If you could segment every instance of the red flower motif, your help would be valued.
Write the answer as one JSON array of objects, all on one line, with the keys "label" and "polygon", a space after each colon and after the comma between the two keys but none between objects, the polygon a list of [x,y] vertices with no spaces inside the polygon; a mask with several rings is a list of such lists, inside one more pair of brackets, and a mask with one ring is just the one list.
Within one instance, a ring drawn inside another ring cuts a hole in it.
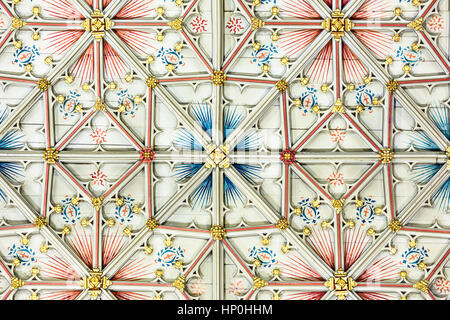
[{"label": "red flower motif", "polygon": [[226,25],[226,27],[229,31],[229,32],[234,34],[238,33],[244,29],[244,28],[242,24],[243,23],[241,18],[237,17],[230,17]]},{"label": "red flower motif", "polygon": [[295,162],[295,151],[292,150],[288,148],[289,149],[284,150],[280,155],[280,160],[285,164],[293,164],[291,163]]},{"label": "red flower motif", "polygon": [[207,30],[208,21],[204,18],[200,16],[196,16],[191,23],[192,29],[195,33],[199,33],[206,32]]},{"label": "red flower motif", "polygon": [[90,135],[94,143],[98,144],[103,143],[107,142],[106,141],[107,132],[105,130],[98,128],[96,128]]},{"label": "red flower motif", "polygon": [[343,174],[335,172],[333,172],[328,178],[330,184],[336,186],[340,186],[344,184],[343,178],[344,178]]},{"label": "red flower motif", "polygon": [[155,152],[150,148],[146,148],[148,149],[143,149],[140,153],[140,160],[146,162],[151,162],[153,161],[155,156]]},{"label": "red flower motif", "polygon": [[335,143],[338,142],[343,142],[345,138],[346,135],[346,131],[342,129],[338,128],[337,128],[333,130],[330,130],[331,141]]},{"label": "red flower motif", "polygon": [[104,186],[105,180],[107,177],[107,175],[102,172],[103,171],[98,170],[92,173],[91,174],[92,181],[94,185],[99,186]]}]

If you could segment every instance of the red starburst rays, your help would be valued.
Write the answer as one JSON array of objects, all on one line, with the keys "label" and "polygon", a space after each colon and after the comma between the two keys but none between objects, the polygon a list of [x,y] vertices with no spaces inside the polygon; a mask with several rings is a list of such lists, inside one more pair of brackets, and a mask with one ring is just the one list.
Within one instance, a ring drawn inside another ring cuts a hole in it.
[{"label": "red starburst rays", "polygon": [[381,258],[374,263],[370,266],[362,273],[358,279],[358,282],[363,282],[378,281],[394,279],[398,278],[400,264],[391,258],[386,256]]},{"label": "red starburst rays", "polygon": [[394,43],[392,36],[387,33],[378,31],[371,31],[365,30],[366,31],[356,30],[353,32],[358,39],[371,50],[380,58],[384,58],[392,51]]},{"label": "red starburst rays", "polygon": [[93,80],[94,72],[94,56],[93,58],[94,50],[94,46],[92,43],[86,50],[74,66],[71,72],[79,81],[80,84],[87,81],[91,82]]},{"label": "red starburst rays", "polygon": [[364,250],[370,243],[370,238],[367,234],[365,228],[360,225],[352,229],[347,230],[345,233],[344,248],[345,246],[344,256],[345,268],[348,269],[361,255]]},{"label": "red starburst rays", "polygon": [[309,68],[307,69],[306,74],[313,82],[320,83],[326,83],[330,72],[331,64],[332,46],[330,41],[318,54]]},{"label": "red starburst rays", "polygon": [[343,45],[342,50],[343,65],[344,75],[344,81],[348,83],[353,82],[361,82],[368,73],[368,71],[362,63],[352,51],[345,45]]},{"label": "red starburst rays", "polygon": [[73,232],[67,239],[68,244],[70,245],[75,252],[83,261],[88,267],[92,268],[93,264],[93,236],[87,233],[85,228],[81,227],[81,231],[79,227],[74,226]]},{"label": "red starburst rays", "polygon": [[78,291],[73,290],[69,291],[58,291],[46,292],[39,295],[39,299],[42,300],[75,300],[81,292],[82,291]]},{"label": "red starburst rays", "polygon": [[109,80],[113,80],[120,79],[127,71],[126,65],[122,59],[106,41],[104,45],[105,69],[106,75]]},{"label": "red starburst rays", "polygon": [[[104,51],[105,69],[106,77],[110,80],[115,80],[120,79],[127,71],[126,65],[122,59],[108,43],[104,41]],[[85,52],[76,63],[71,72],[79,81],[81,83],[88,82],[92,82],[94,75],[94,46],[92,43]]]},{"label": "red starburst rays", "polygon": [[138,280],[150,277],[154,273],[149,270],[153,263],[144,262],[145,258],[136,258],[123,267],[114,275],[113,280]]},{"label": "red starburst rays", "polygon": [[44,0],[42,1],[49,5],[46,9],[46,11],[49,15],[57,18],[68,19],[82,19],[84,18],[82,14],[71,4],[71,1],[67,0]]},{"label": "red starburst rays", "polygon": [[111,228],[108,228],[106,233],[103,237],[103,263],[105,267],[118,253],[125,243],[125,239],[123,235],[119,234],[119,229],[121,228],[116,228],[115,231],[111,231]]},{"label": "red starburst rays", "polygon": [[152,43],[154,43],[155,39],[150,33],[142,31],[130,30],[117,30],[116,32],[119,37],[128,45],[135,50],[140,54],[144,55],[148,55],[156,51],[157,47],[153,46]]},{"label": "red starburst rays", "polygon": [[286,54],[290,56],[296,54],[313,42],[314,39],[320,34],[321,30],[295,30],[281,33],[278,43],[278,47]]},{"label": "red starburst rays", "polygon": [[295,293],[290,293],[285,295],[283,298],[283,299],[290,300],[319,300],[324,296],[326,292],[293,292]]},{"label": "red starburst rays", "polygon": [[150,294],[146,293],[142,293],[127,291],[112,291],[112,294],[120,300],[149,300],[153,299],[153,296]]},{"label": "red starburst rays", "polygon": [[46,44],[44,48],[49,51],[53,55],[57,55],[62,54],[68,50],[83,34],[83,31],[78,31],[70,30],[68,31],[57,31],[49,33],[43,40],[45,44]]},{"label": "red starburst rays", "polygon": [[352,17],[352,19],[359,19],[363,20],[368,19],[384,18],[392,16],[393,5],[393,1],[385,0],[368,0],[358,9]]},{"label": "red starburst rays", "polygon": [[303,260],[299,254],[295,253],[295,254],[288,255],[279,261],[282,268],[282,272],[284,277],[295,280],[322,280],[322,277],[316,272]]},{"label": "red starburst rays", "polygon": [[116,18],[121,19],[131,19],[140,18],[150,14],[154,9],[154,8],[152,4],[153,0],[131,0],[117,13]]},{"label": "red starburst rays", "polygon": [[41,259],[41,264],[45,267],[42,267],[40,271],[42,274],[51,278],[66,280],[71,279],[79,279],[80,277],[76,271],[65,261],[58,257],[52,257],[46,254],[47,259]]},{"label": "red starburst rays", "polygon": [[320,16],[309,3],[305,0],[286,0],[281,3],[280,7],[283,13],[289,16],[301,19],[313,19],[320,18]]},{"label": "red starburst rays", "polygon": [[[332,0],[323,0],[330,8],[332,5]],[[342,5],[344,6],[351,0],[342,0]]]},{"label": "red starburst rays", "polygon": [[308,237],[307,241],[311,246],[316,253],[333,269],[335,264],[334,258],[335,254],[334,253],[334,248],[332,239],[330,231],[322,229],[321,227],[313,227],[311,231],[311,235]]},{"label": "red starburst rays", "polygon": [[371,292],[359,292],[358,295],[364,300],[396,300],[398,299],[396,295],[392,294],[383,293]]}]

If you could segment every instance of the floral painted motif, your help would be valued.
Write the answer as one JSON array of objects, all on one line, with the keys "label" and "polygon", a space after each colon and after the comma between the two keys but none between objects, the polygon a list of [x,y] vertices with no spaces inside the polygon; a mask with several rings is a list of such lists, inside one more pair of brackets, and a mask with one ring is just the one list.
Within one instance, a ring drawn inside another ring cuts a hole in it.
[{"label": "floral painted motif", "polygon": [[267,247],[263,247],[257,248],[255,246],[250,250],[249,257],[255,260],[257,260],[261,263],[261,267],[270,268],[272,265],[277,263],[277,260],[275,259],[276,255],[274,251]]},{"label": "floral painted motif", "polygon": [[195,295],[199,296],[204,294],[206,291],[206,285],[202,280],[197,278],[190,282],[189,281],[188,287],[190,292]]},{"label": "floral painted motif", "polygon": [[29,64],[35,61],[36,57],[40,55],[39,51],[35,45],[31,46],[24,46],[16,50],[13,56],[13,64],[18,64],[19,67],[24,67]]},{"label": "floral painted motif", "polygon": [[116,205],[115,213],[115,217],[117,221],[121,224],[128,222],[130,222],[134,216],[134,210],[133,212],[134,203],[135,199],[134,199],[129,196],[122,197],[123,201],[124,202],[120,205]]},{"label": "floral painted motif", "polygon": [[183,61],[183,55],[178,51],[174,49],[168,48],[170,49],[164,49],[164,47],[161,47],[157,54],[157,58],[160,58],[163,64],[167,67],[168,65],[172,65],[174,69],[172,70],[176,70],[179,66],[184,66],[185,64]]},{"label": "floral painted motif", "polygon": [[300,101],[299,108],[303,112],[303,116],[305,116],[309,111],[311,114],[313,106],[317,105],[318,98],[316,92],[317,94],[317,89],[310,87],[308,87],[306,91],[302,93],[298,100]]},{"label": "floral painted motif", "polygon": [[235,280],[230,283],[230,285],[228,291],[231,294],[235,294],[233,295],[239,296],[243,295],[246,291],[246,287],[243,281],[241,280]]},{"label": "floral painted motif", "polygon": [[256,50],[254,49],[251,54],[253,58],[251,62],[253,63],[257,63],[258,66],[261,66],[270,63],[273,58],[273,54],[278,53],[276,46],[272,44],[268,45],[262,45]]},{"label": "floral painted motif", "polygon": [[449,294],[450,292],[450,280],[444,278],[440,278],[435,281],[434,286],[439,293],[444,294]]},{"label": "floral painted motif", "polygon": [[375,200],[368,198],[364,198],[364,204],[360,207],[357,208],[356,215],[357,219],[361,221],[362,224],[369,223],[370,223],[374,220],[375,214]]},{"label": "floral painted motif", "polygon": [[204,19],[206,18],[200,16],[196,16],[190,23],[193,31],[196,33],[202,33],[207,31],[208,23],[207,19]]},{"label": "floral painted motif", "polygon": [[330,133],[331,141],[335,143],[338,142],[344,142],[345,136],[346,136],[346,132],[344,129],[336,128],[337,129],[330,130]]},{"label": "floral painted motif", "polygon": [[374,110],[372,110],[373,103],[375,96],[373,92],[364,84],[364,85],[359,86],[356,90],[356,100],[358,104],[366,108],[367,108],[370,113]]},{"label": "floral painted motif", "polygon": [[413,268],[418,266],[428,255],[429,249],[414,247],[412,248],[408,248],[402,255],[402,264],[406,265],[409,268]]},{"label": "floral painted motif", "polygon": [[119,99],[118,101],[119,105],[123,105],[125,108],[124,115],[131,115],[132,119],[133,117],[134,119],[136,111],[139,109],[139,104],[137,104],[134,100],[133,95],[129,94],[128,89],[123,89],[118,92],[117,95]]},{"label": "floral painted motif", "polygon": [[344,183],[343,178],[344,178],[342,173],[333,172],[328,178],[330,185],[337,186],[342,186]]},{"label": "floral painted motif", "polygon": [[22,266],[30,266],[30,264],[37,261],[34,250],[25,245],[21,245],[17,246],[14,244],[9,248],[9,252],[8,255],[12,257],[14,259],[18,259],[20,262]]},{"label": "floral painted motif", "polygon": [[105,143],[106,141],[107,134],[106,130],[104,130],[100,128],[95,128],[97,129],[94,129],[90,136],[91,136],[94,143],[97,144]]},{"label": "floral painted motif", "polygon": [[436,15],[432,17],[427,21],[427,25],[428,29],[435,33],[438,33],[443,31],[445,27],[445,21],[440,15]]},{"label": "floral painted motif", "polygon": [[298,203],[298,206],[301,210],[300,216],[305,223],[308,224],[316,224],[320,218],[320,213],[317,207],[313,206],[309,198],[306,198]]},{"label": "floral painted motif", "polygon": [[176,262],[184,257],[184,250],[179,247],[178,248],[171,246],[162,249],[158,252],[157,257],[157,262],[161,264],[164,268],[165,267],[173,266]]},{"label": "floral painted motif", "polygon": [[242,19],[239,17],[230,17],[227,22],[226,27],[226,28],[230,33],[235,34],[239,33],[244,30],[243,23]]},{"label": "floral painted motif", "polygon": [[102,172],[103,171],[98,170],[96,171],[91,173],[91,177],[93,185],[96,186],[105,186],[107,175]]},{"label": "floral painted motif", "polygon": [[413,50],[411,46],[401,47],[401,46],[397,49],[396,54],[396,56],[401,59],[401,60],[404,64],[408,64],[410,67],[414,66],[418,63],[424,61],[421,50],[417,50],[417,51]]},{"label": "floral painted motif", "polygon": [[78,221],[80,220],[80,210],[79,206],[77,202],[72,201],[73,198],[68,197],[62,201],[62,209],[61,216],[65,223],[74,224]]},{"label": "floral painted motif", "polygon": [[74,117],[76,114],[76,108],[79,103],[78,99],[81,95],[75,91],[70,91],[69,94],[65,99],[59,106],[59,110],[63,115],[64,120],[68,119],[70,117]]}]

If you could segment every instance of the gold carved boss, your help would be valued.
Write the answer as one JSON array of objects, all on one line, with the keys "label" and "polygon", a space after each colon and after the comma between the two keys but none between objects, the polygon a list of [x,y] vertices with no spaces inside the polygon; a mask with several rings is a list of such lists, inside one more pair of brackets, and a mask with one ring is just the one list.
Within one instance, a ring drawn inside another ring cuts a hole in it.
[{"label": "gold carved boss", "polygon": [[101,289],[106,289],[111,285],[111,281],[109,280],[104,276],[102,278],[102,272],[95,269],[92,271],[90,271],[90,276],[88,277],[84,277],[81,281],[81,285],[84,289],[88,289],[88,293],[96,300],[101,293]]},{"label": "gold carved boss", "polygon": [[344,14],[338,9],[337,9],[332,13],[331,17],[322,22],[322,27],[326,30],[332,33],[332,35],[334,39],[339,41],[340,39],[344,34],[344,33],[349,31],[353,28],[354,24],[348,18],[344,18]]},{"label": "gold carved boss", "polygon": [[99,10],[95,10],[92,14],[90,20],[89,18],[85,20],[82,24],[82,27],[86,29],[86,31],[91,32],[93,37],[98,41],[102,39],[105,35],[105,31],[110,29],[113,25],[113,23],[109,18],[105,17],[104,17],[103,13]]},{"label": "gold carved boss", "polygon": [[334,291],[334,293],[337,297],[340,300],[344,300],[348,294],[349,291],[353,290],[353,288],[357,286],[357,284],[351,277],[347,277],[346,273],[341,269],[338,269],[334,277],[330,278],[329,280],[325,282],[325,286],[329,288],[330,291]]},{"label": "gold carved boss", "polygon": [[217,166],[220,168],[229,168],[230,164],[229,160],[227,156],[229,152],[229,146],[225,145],[219,145],[221,146],[217,147],[214,145],[208,145],[207,148],[208,157],[205,164],[207,168],[214,168]]}]

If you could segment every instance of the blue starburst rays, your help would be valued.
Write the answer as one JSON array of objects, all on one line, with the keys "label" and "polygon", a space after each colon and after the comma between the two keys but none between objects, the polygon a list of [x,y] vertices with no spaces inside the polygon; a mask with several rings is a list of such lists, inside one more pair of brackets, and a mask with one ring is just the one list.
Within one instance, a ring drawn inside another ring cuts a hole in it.
[{"label": "blue starburst rays", "polygon": [[[18,131],[14,130],[11,130],[4,135],[0,140],[0,150],[11,150],[23,148],[24,144],[23,139],[24,135]],[[24,168],[22,164],[13,162],[0,162],[0,174],[2,175],[11,181],[17,183],[19,179],[24,177]],[[0,114],[0,123],[2,123],[6,118],[8,114],[8,109],[4,107]],[[6,195],[3,190],[0,190],[0,198],[6,202]]]},{"label": "blue starburst rays", "polygon": [[[212,175],[209,175],[194,191],[189,197],[189,200],[193,209],[198,208],[203,209],[210,205],[213,190],[212,189]],[[245,198],[241,192],[236,186],[228,177],[224,176],[224,201],[226,205],[234,204],[236,206],[240,201],[243,205]],[[177,182],[183,181],[192,177],[202,168],[203,164],[179,164],[174,167],[174,174],[177,178]],[[234,164],[234,166],[239,173],[250,183],[254,185],[258,183],[258,179],[260,179],[261,168],[253,165],[239,164]]]},{"label": "blue starburst rays", "polygon": [[[204,209],[209,206],[211,202],[213,189],[212,182],[212,175],[209,175],[193,192],[189,197],[189,201],[193,209],[198,208]],[[197,121],[204,131],[211,135],[212,127],[212,110],[211,105],[203,103],[204,104],[195,104],[190,106],[190,111],[194,119]],[[236,106],[225,108],[224,117],[224,141],[237,128],[244,118],[244,112]],[[224,176],[224,201],[227,206],[233,204],[236,206],[239,202],[244,203],[245,199],[244,195],[228,177]],[[181,129],[175,134],[174,145],[179,148],[193,150],[203,150],[201,144],[196,140],[194,136],[185,129]],[[202,168],[203,164],[179,164],[174,166],[174,172],[177,182],[184,181],[191,178]],[[258,166],[243,164],[233,164],[236,170],[252,185],[257,185],[262,169]],[[238,142],[235,148],[237,150],[253,150],[259,148],[260,144],[260,139],[255,132],[251,132]]]},{"label": "blue starburst rays", "polygon": [[212,113],[211,106],[208,104],[196,104],[191,106],[191,111],[194,117],[201,126],[203,130],[207,132],[210,136],[211,135],[212,125]]},{"label": "blue starburst rays", "polygon": [[179,129],[175,134],[173,142],[176,147],[180,149],[193,150],[203,150],[202,146],[198,141],[190,132],[185,129]]},{"label": "blue starburst rays", "polygon": [[[439,164],[419,164],[414,167],[412,171],[412,180],[418,183],[423,184],[428,182],[443,166]],[[431,198],[432,202],[437,210],[445,213],[448,209],[450,205],[450,179],[447,179],[446,181],[437,191]]]},{"label": "blue starburst rays", "polygon": [[[430,118],[439,130],[444,134],[447,139],[450,139],[450,128],[449,113],[449,109],[443,105],[433,104],[429,109],[428,113]],[[421,131],[417,131],[412,135],[413,143],[412,141],[414,147],[419,150],[436,151],[440,149],[436,144],[425,132]]]},{"label": "blue starburst rays", "polygon": [[[226,139],[239,125],[243,120],[244,118],[244,112],[237,106],[231,106],[225,109],[224,122],[224,139]],[[235,148],[237,150],[255,150],[259,148],[260,144],[260,137],[256,134],[257,133],[253,131],[245,134],[244,138],[240,140],[237,144]]]},{"label": "blue starburst rays", "polygon": [[450,130],[449,113],[449,109],[443,105],[435,104],[433,106],[429,108],[429,115],[431,119],[440,131],[445,135],[447,139],[450,139]]},{"label": "blue starburst rays", "polygon": [[[428,110],[428,113],[431,120],[447,139],[450,139],[450,132],[449,109],[445,106],[435,102]],[[417,164],[412,170],[412,180],[420,184],[426,183],[441,169],[442,165],[436,164]],[[450,179],[448,179],[431,198],[432,202],[437,210],[441,212],[446,212],[450,205]],[[413,146],[419,150],[435,151],[440,149],[439,148],[434,141],[430,138],[423,131],[419,131],[414,134]]]}]

